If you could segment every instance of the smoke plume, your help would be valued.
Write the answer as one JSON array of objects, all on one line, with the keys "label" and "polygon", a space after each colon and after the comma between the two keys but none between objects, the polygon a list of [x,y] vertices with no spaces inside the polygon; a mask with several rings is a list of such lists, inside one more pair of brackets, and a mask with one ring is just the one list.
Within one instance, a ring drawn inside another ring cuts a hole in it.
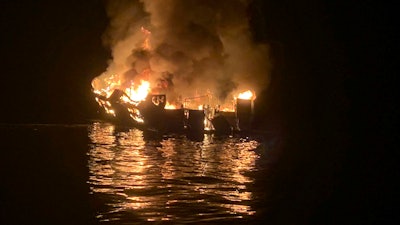
[{"label": "smoke plume", "polygon": [[109,63],[108,69],[98,78],[105,79],[112,74],[120,76],[122,86],[144,78],[149,80],[153,86],[162,80],[169,85],[167,99],[176,98],[180,96],[192,96],[199,93],[211,93],[222,102],[235,93],[249,89],[257,91],[267,86],[269,74],[268,46],[254,43],[249,26],[247,7],[250,1],[242,0],[109,0],[107,4],[107,12],[110,19],[110,24],[103,37],[105,44],[112,49],[112,59]]}]

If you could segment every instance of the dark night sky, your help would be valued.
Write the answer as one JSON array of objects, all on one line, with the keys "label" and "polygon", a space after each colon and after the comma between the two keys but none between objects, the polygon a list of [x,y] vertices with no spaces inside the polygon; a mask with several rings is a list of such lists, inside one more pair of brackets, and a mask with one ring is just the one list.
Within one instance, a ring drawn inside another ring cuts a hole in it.
[{"label": "dark night sky", "polygon": [[[266,111],[266,115],[273,115],[269,119],[281,118],[285,139],[284,152],[276,169],[281,172],[275,180],[303,189],[292,196],[276,197],[270,219],[278,224],[302,224],[299,218],[310,213],[309,208],[318,208],[317,212],[307,224],[397,224],[396,186],[394,181],[399,177],[396,160],[399,156],[397,143],[399,139],[398,122],[399,109],[397,97],[398,80],[395,62],[397,58],[396,29],[396,11],[390,3],[379,3],[372,1],[265,1],[259,0],[256,7],[261,15],[255,22],[260,29],[259,38],[274,44],[278,67],[274,72],[272,87],[266,94],[267,102],[272,109]],[[328,192],[331,182],[336,184],[328,198],[322,202],[315,201]],[[282,218],[287,218],[287,223],[282,223]],[[290,208],[293,213],[287,213]]]},{"label": "dark night sky", "polygon": [[[387,3],[376,4],[371,1],[289,1],[255,0],[250,10],[256,41],[265,41],[271,44],[276,67],[273,71],[271,87],[259,97],[258,101],[262,103],[258,108],[257,116],[264,128],[273,129],[279,127],[283,130],[291,156],[282,156],[281,169],[288,165],[294,169],[308,163],[323,171],[334,171],[324,166],[333,158],[344,157],[338,178],[338,186],[324,204],[316,206],[320,210],[310,223],[319,224],[344,224],[345,218],[353,213],[357,216],[346,222],[357,224],[365,217],[372,223],[383,220],[388,225],[394,212],[394,203],[391,195],[394,185],[385,184],[387,180],[394,180],[398,173],[394,169],[395,159],[398,154],[393,151],[391,146],[398,141],[398,105],[396,101],[396,85],[398,80],[395,69],[396,52],[395,37],[395,8]],[[94,104],[90,97],[90,80],[105,70],[109,54],[101,43],[101,36],[107,25],[103,2],[95,0],[75,1],[54,1],[38,0],[34,1],[9,1],[1,5],[0,23],[1,29],[0,45],[2,82],[0,94],[2,101],[0,122],[84,122],[93,117]],[[324,174],[317,174],[309,167],[298,172],[308,173],[316,179],[323,179]],[[308,202],[300,198],[295,204],[301,205]],[[294,179],[288,179],[288,185],[297,185]],[[280,207],[286,207],[285,202],[280,202]],[[304,182],[304,189],[308,185],[315,184]],[[275,215],[279,218],[279,205]],[[305,193],[304,199],[313,195]]]},{"label": "dark night sky", "polygon": [[107,24],[107,19],[104,11],[104,7],[101,1],[13,1],[2,5],[1,24],[1,51],[3,79],[3,87],[0,94],[5,98],[1,121],[22,122],[82,122],[90,117],[90,90],[90,79],[104,71],[108,57],[106,49],[101,45],[101,36]]}]

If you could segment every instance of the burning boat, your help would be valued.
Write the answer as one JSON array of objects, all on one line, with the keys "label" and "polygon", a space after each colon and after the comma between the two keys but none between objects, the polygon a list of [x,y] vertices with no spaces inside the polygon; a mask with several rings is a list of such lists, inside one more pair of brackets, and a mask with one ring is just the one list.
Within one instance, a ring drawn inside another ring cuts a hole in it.
[{"label": "burning boat", "polygon": [[[205,99],[209,100],[213,96],[200,96],[185,98],[181,104],[169,104],[166,94],[152,94],[148,82],[141,82],[142,86],[133,91],[131,90],[124,91],[120,89],[116,88],[111,91],[93,89],[94,97],[100,108],[101,116],[106,119],[118,125],[129,126],[145,129],[163,132],[185,132],[185,131],[198,133],[207,132],[214,132],[218,134],[230,134],[235,131],[246,130],[250,129],[253,115],[253,108],[255,96],[251,91],[244,92],[235,97],[231,108],[226,107],[221,109],[220,105],[212,106],[201,101]],[[193,107],[195,101],[198,107]]]},{"label": "burning boat", "polygon": [[[236,131],[251,129],[255,91],[246,91],[264,83],[264,71],[256,66],[264,63],[264,48],[253,46],[247,36],[238,39],[233,37],[242,34],[241,30],[234,29],[229,32],[215,32],[227,29],[211,22],[208,28],[202,19],[194,23],[197,18],[191,17],[183,24],[181,20],[175,21],[179,26],[151,22],[154,16],[163,14],[152,14],[145,23],[154,30],[154,34],[138,23],[132,22],[120,28],[128,33],[111,37],[115,37],[117,41],[113,42],[112,54],[113,59],[104,73],[93,79],[92,86],[95,99],[100,107],[101,116],[117,124],[165,132],[213,132],[223,134],[230,134]],[[219,15],[219,10],[215,9],[213,5],[206,5],[215,15]],[[133,15],[131,11],[125,11],[123,7],[120,15]],[[246,28],[238,21],[237,28]],[[252,74],[263,74],[256,77]],[[232,31],[240,33],[232,35]],[[181,32],[174,32],[177,28]],[[135,5],[138,9],[142,6]],[[159,20],[163,22],[168,20]]]}]

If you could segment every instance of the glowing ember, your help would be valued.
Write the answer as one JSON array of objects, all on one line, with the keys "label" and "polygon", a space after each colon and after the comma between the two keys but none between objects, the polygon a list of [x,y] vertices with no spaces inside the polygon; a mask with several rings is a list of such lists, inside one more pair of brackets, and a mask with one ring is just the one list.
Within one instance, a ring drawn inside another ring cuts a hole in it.
[{"label": "glowing ember", "polygon": [[248,90],[247,91],[240,93],[239,94],[237,98],[240,99],[250,100],[254,100],[256,96],[254,95],[252,91]]}]

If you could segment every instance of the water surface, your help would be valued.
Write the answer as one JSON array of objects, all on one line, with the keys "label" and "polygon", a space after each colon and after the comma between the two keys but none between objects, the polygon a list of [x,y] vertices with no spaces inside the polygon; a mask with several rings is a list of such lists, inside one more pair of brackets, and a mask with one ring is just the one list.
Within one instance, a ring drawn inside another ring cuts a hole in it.
[{"label": "water surface", "polygon": [[193,139],[184,135],[160,135],[146,132],[133,128],[118,128],[111,124],[102,122],[94,122],[89,124],[75,125],[52,124],[0,125],[3,160],[0,166],[2,173],[0,200],[0,224],[193,224],[259,224],[257,220],[262,214],[263,197],[266,191],[260,181],[264,179],[269,150],[264,139],[243,136],[231,137],[217,137],[211,134],[200,135]]},{"label": "water surface", "polygon": [[101,222],[117,222],[169,221],[177,223],[219,222],[246,219],[250,218],[257,212],[251,205],[255,198],[254,193],[247,187],[252,185],[255,179],[250,175],[257,170],[256,163],[260,158],[260,152],[264,146],[258,141],[245,137],[227,137],[219,138],[207,133],[202,141],[193,141],[182,135],[174,135],[162,136],[152,135],[148,137],[142,131],[135,129],[119,131],[111,124],[95,123],[89,129],[90,145],[88,155],[90,193],[96,199],[101,200],[103,207],[97,213],[96,217]]}]

